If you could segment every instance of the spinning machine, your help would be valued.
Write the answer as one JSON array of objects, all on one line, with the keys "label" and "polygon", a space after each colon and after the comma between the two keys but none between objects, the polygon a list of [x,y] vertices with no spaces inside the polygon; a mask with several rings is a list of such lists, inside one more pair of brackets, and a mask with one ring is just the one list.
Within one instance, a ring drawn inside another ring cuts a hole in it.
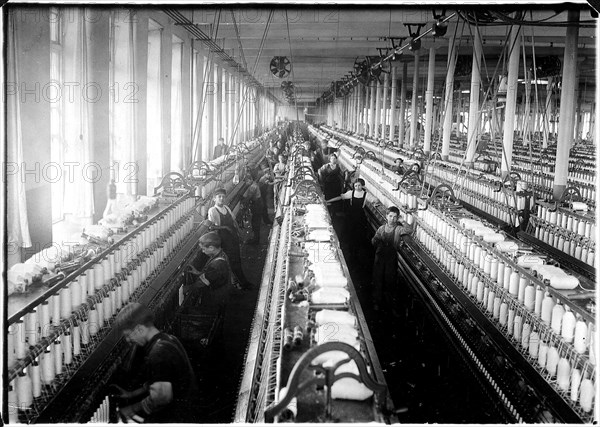
[{"label": "spinning machine", "polygon": [[264,268],[259,298],[250,338],[234,421],[251,423],[280,421],[313,422],[396,422],[393,406],[368,328],[320,190],[308,158],[302,156],[301,138],[292,148],[286,185],[282,190],[277,201],[276,222],[271,232],[267,262]]},{"label": "spinning machine", "polygon": [[207,163],[195,163],[183,174],[173,172],[166,175],[152,197],[143,197],[143,203],[136,202],[135,215],[126,219],[120,227],[107,230],[110,239],[95,238],[61,251],[53,247],[33,256],[26,264],[36,265],[41,273],[36,277],[25,275],[23,266],[9,273],[19,284],[8,300],[7,345],[8,395],[3,409],[11,423],[101,422],[116,422],[116,407],[109,397],[106,385],[117,368],[130,357],[130,348],[112,326],[116,315],[125,304],[136,301],[147,305],[154,311],[158,328],[168,328],[182,299],[180,292],[186,266],[199,254],[197,240],[207,229],[203,222],[215,188],[223,186],[229,191],[226,201],[235,214],[246,185],[238,179],[243,165],[259,162],[264,153],[263,142],[270,133],[237,146],[231,154]]},{"label": "spinning machine", "polygon": [[[427,158],[418,150],[399,149],[386,142],[367,139],[325,126],[318,128],[310,126],[310,133],[338,150],[340,162],[350,173],[365,180],[370,191],[380,202],[369,206],[374,226],[381,223],[385,207],[393,204],[400,208],[403,219],[414,225],[415,231],[406,241],[405,250],[399,252],[398,265],[412,292],[424,301],[456,350],[481,385],[482,391],[493,401],[505,422],[547,422],[588,423],[595,420],[596,361],[597,353],[596,328],[594,215],[589,211],[594,207],[592,190],[568,189],[559,201],[535,199],[529,184],[517,173],[502,180],[496,176],[471,169],[466,171],[453,162],[444,162],[434,156]],[[396,158],[403,158],[407,171],[401,177],[391,167]],[[586,176],[580,169],[573,176],[574,180]]]}]

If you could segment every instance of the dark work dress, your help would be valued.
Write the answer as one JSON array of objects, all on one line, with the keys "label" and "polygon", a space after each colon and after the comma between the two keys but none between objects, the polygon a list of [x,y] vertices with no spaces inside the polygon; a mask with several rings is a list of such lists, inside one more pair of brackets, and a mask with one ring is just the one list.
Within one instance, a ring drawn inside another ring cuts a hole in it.
[{"label": "dark work dress", "polygon": [[[339,165],[333,170],[328,162],[319,169],[318,174],[324,197],[327,200],[338,196],[343,192],[344,180],[343,174]],[[337,224],[335,216],[341,211],[343,205],[341,201],[331,202],[327,207],[335,229],[339,232],[336,226]]]},{"label": "dark work dress", "polygon": [[362,238],[366,236],[367,228],[367,220],[363,206],[365,201],[366,193],[363,193],[363,197],[357,198],[353,189],[347,214],[347,229],[352,231],[351,236],[353,236],[355,241],[358,238]]}]

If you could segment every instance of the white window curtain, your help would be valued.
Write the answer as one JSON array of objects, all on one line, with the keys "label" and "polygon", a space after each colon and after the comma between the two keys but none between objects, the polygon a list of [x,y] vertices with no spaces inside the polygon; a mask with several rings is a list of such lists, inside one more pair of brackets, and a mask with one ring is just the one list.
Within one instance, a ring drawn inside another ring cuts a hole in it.
[{"label": "white window curtain", "polygon": [[137,194],[137,184],[138,170],[135,153],[136,128],[137,86],[135,82],[135,63],[136,59],[135,42],[135,18],[131,16],[125,20],[121,19],[123,11],[115,11],[111,17],[111,85],[113,98],[110,103],[111,109],[110,123],[111,127],[111,178],[115,180],[118,194],[133,196]]},{"label": "white window curtain", "polygon": [[[7,232],[9,253],[15,252],[20,248],[32,247],[28,224],[25,187],[18,172],[23,162],[23,153],[19,96],[15,94],[7,98],[7,164],[6,168],[7,190]],[[14,82],[15,87],[20,87],[18,79],[19,75],[17,37],[14,13],[9,13],[8,32],[9,45],[7,47],[7,82]]]},{"label": "white window curtain", "polygon": [[73,88],[72,97],[68,96],[64,99],[65,123],[64,159],[66,163],[73,165],[74,179],[69,179],[65,182],[64,211],[80,218],[91,217],[94,213],[93,190],[93,183],[97,178],[97,174],[101,172],[98,165],[92,162],[91,148],[89,134],[89,108],[92,100],[96,96],[94,84],[88,81],[88,66],[87,41],[90,37],[84,16],[83,8],[74,8],[71,14],[75,19],[65,19],[64,58],[64,71],[65,85],[69,85]]}]

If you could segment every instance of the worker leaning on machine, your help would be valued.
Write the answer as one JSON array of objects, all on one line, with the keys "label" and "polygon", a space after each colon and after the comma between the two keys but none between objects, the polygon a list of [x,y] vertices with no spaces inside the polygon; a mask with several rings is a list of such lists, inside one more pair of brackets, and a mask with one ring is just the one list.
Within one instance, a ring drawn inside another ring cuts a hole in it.
[{"label": "worker leaning on machine", "polygon": [[197,276],[197,280],[188,285],[185,285],[183,290],[185,298],[194,298],[204,290],[208,292],[202,292],[202,311],[205,313],[213,312],[218,313],[224,310],[228,299],[233,287],[232,282],[232,274],[228,258],[221,247],[221,239],[218,233],[213,231],[202,235],[199,240],[199,244],[203,253],[207,257],[200,271],[190,265],[189,269],[192,274]]},{"label": "worker leaning on machine", "polygon": [[[397,251],[401,249],[402,236],[412,233],[413,228],[410,224],[403,222],[399,222],[399,209],[395,206],[389,206],[386,212],[386,223],[380,226],[371,240],[372,245],[375,249],[375,255],[372,273],[372,293],[373,309],[377,312],[384,303],[389,305],[394,303],[397,299],[398,266],[397,255]],[[385,307],[386,311],[392,307]]]},{"label": "worker leaning on machine", "polygon": [[140,371],[142,384],[136,390],[128,391],[114,384],[110,386],[114,396],[124,404],[119,411],[120,417],[127,422],[131,421],[149,423],[187,423],[196,421],[190,409],[194,405],[198,395],[198,389],[193,369],[182,345],[175,336],[160,331],[154,324],[154,313],[141,303],[130,303],[121,310],[115,319],[115,325],[127,342],[143,348],[144,358]]}]

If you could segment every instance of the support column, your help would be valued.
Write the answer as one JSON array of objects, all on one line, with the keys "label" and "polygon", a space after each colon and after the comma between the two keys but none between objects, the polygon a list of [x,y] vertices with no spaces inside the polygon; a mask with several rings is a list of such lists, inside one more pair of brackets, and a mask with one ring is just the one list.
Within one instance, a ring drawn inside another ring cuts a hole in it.
[{"label": "support column", "polygon": [[387,122],[387,112],[388,96],[390,80],[390,74],[385,73],[383,90],[383,94],[381,114],[381,130],[382,128],[381,137],[384,139],[388,139],[388,134],[386,126]]},{"label": "support column", "polygon": [[423,151],[427,156],[431,150],[431,145],[433,121],[433,112],[434,108],[433,101],[434,84],[435,74],[435,47],[430,47],[429,52],[428,73],[426,95],[426,116],[425,121],[424,144]]},{"label": "support column", "polygon": [[222,76],[223,82],[222,108],[223,112],[223,124],[222,128],[224,129],[223,133],[223,137],[225,141],[225,144],[228,144],[230,137],[231,132],[229,116],[229,73],[224,67]]},{"label": "support column", "polygon": [[390,121],[389,136],[389,140],[395,141],[396,112],[397,83],[396,76],[396,66],[392,65],[391,68],[391,73],[390,77],[391,81],[390,109]]},{"label": "support column", "polygon": [[228,92],[229,90],[228,99],[228,106],[229,110],[228,117],[228,127],[229,131],[228,138],[226,142],[228,144],[233,144],[234,137],[233,133],[235,129],[236,113],[235,104],[236,106],[236,90],[235,75],[232,73],[230,73],[229,78],[229,83]]},{"label": "support column", "polygon": [[161,68],[163,80],[162,81],[162,91],[161,95],[162,103],[161,113],[162,121],[162,175],[156,185],[158,184],[164,175],[171,171],[170,165],[171,151],[171,86],[172,52],[172,23],[167,23],[162,30],[160,56],[161,54]]},{"label": "support column", "polygon": [[[184,82],[191,82],[191,69],[192,53],[188,45],[184,42],[182,49],[182,102],[182,134],[181,149],[182,151],[180,155],[183,170],[190,165],[190,157],[192,142],[191,125],[192,108],[187,108],[192,105],[193,94],[191,90],[184,90]],[[184,66],[183,64],[188,64],[188,66]]]},{"label": "support column", "polygon": [[529,138],[531,129],[531,123],[534,122],[530,112],[531,106],[531,80],[532,76],[529,70],[527,69],[525,79],[525,104],[523,108],[522,127],[522,136],[523,146],[528,146],[529,142]]},{"label": "support column", "polygon": [[449,40],[449,46],[447,68],[448,68],[445,86],[444,115],[443,135],[442,144],[442,151],[441,156],[444,161],[448,160],[450,144],[450,139],[453,121],[453,96],[454,76],[456,60],[456,51],[457,51],[454,38],[453,40]]},{"label": "support column", "polygon": [[412,90],[411,113],[410,129],[409,146],[414,148],[417,144],[418,135],[417,128],[418,121],[417,116],[418,112],[417,108],[418,98],[418,91],[419,69],[419,53],[417,50],[414,54],[414,68]]},{"label": "support column", "polygon": [[575,95],[578,82],[577,73],[577,55],[579,10],[573,9],[568,10],[568,18],[569,24],[567,28],[566,33],[561,89],[560,108],[559,115],[560,119],[558,131],[555,172],[554,176],[553,195],[555,199],[559,198],[567,187],[568,173],[569,153],[573,140],[573,136],[575,121],[575,103],[576,99]]},{"label": "support column", "polygon": [[401,84],[400,91],[400,104],[398,121],[399,131],[398,146],[403,148],[405,140],[405,136],[406,98],[407,74],[407,63],[403,61],[403,66]]},{"label": "support column", "polygon": [[203,152],[207,153],[207,160],[213,160],[213,145],[215,140],[214,123],[215,119],[214,112],[215,85],[214,78],[214,62],[209,56],[207,74],[207,82],[204,86],[206,93],[205,97],[206,101],[205,105],[207,120],[207,137],[208,145]]},{"label": "support column", "polygon": [[501,176],[504,178],[510,173],[512,161],[513,142],[514,138],[516,106],[518,83],[518,70],[520,58],[520,27],[512,26],[508,43],[512,48],[509,54],[506,103],[503,133]]},{"label": "support column", "polygon": [[467,137],[467,147],[465,164],[467,168],[472,168],[475,156],[480,126],[479,97],[481,82],[481,71],[482,45],[481,39],[479,33],[479,29],[476,25],[473,29],[473,37],[474,49],[472,63],[469,111]]},{"label": "support column", "polygon": [[381,111],[382,91],[383,87],[380,81],[378,79],[377,84],[376,95],[375,118],[375,138],[378,139],[382,136],[379,130],[379,126],[381,121]]},{"label": "support column", "polygon": [[361,134],[366,134],[365,130],[366,122],[365,106],[366,104],[366,88],[362,85],[359,84],[357,87],[359,90],[359,99],[358,108],[357,127],[358,125],[357,131]]},{"label": "support column", "polygon": [[147,136],[147,81],[148,45],[148,21],[145,10],[139,9],[135,15],[136,22],[135,29],[136,33],[135,54],[135,80],[138,91],[138,103],[135,109],[135,136],[134,159],[136,159],[137,174],[136,177],[137,195],[146,195],[147,191],[147,148],[146,144]]},{"label": "support column", "polygon": [[376,85],[372,81],[370,84],[370,96],[369,119],[369,137],[374,137],[375,133],[374,131],[375,127],[375,107],[376,89]]},{"label": "support column", "polygon": [[352,110],[350,126],[350,130],[355,133],[358,132],[357,123],[358,110],[359,96],[359,86],[355,86],[353,90],[353,97]]},{"label": "support column", "polygon": [[[93,162],[101,167],[100,173],[93,180],[93,192],[94,210],[91,220],[94,225],[102,218],[103,210],[107,203],[106,188],[110,181],[110,137],[109,130],[110,112],[109,97],[101,97],[98,101],[90,103],[86,106],[82,104],[83,114],[89,114],[89,145]],[[110,33],[110,24],[108,15],[103,15],[98,21],[85,23],[89,28],[89,35],[87,51],[89,62],[89,81],[94,82],[103,88],[110,86],[110,72],[109,67],[110,49],[105,41]],[[171,38],[169,34],[167,55],[169,60],[169,71],[170,67],[171,47],[170,49]],[[170,78],[166,87],[170,88]],[[167,172],[170,164],[166,162]],[[85,15],[81,18],[85,19]],[[91,185],[86,187],[91,188]]]}]

